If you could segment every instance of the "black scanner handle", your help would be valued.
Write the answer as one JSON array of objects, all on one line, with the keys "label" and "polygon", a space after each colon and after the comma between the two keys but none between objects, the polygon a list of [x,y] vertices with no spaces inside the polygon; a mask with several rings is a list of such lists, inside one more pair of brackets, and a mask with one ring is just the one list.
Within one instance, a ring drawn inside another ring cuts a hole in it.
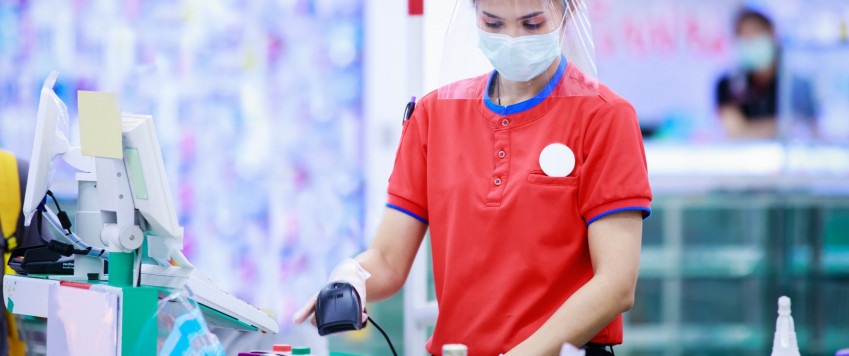
[{"label": "black scanner handle", "polygon": [[333,282],[324,287],[317,296],[315,314],[318,331],[321,336],[348,331],[359,330],[366,326],[368,320],[362,320],[362,304],[359,295],[356,290],[351,284],[344,282]]},{"label": "black scanner handle", "polygon": [[348,331],[359,330],[365,327],[370,319],[386,340],[394,356],[398,355],[388,336],[385,331],[370,318],[362,320],[363,311],[365,311],[359,295],[355,288],[351,284],[344,282],[332,282],[319,292],[316,302],[315,312],[316,320],[316,325],[321,336]]}]

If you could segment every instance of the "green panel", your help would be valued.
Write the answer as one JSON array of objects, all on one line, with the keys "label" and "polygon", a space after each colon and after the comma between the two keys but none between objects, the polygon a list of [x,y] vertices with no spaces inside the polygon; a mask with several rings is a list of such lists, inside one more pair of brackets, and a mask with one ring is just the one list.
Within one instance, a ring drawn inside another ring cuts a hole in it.
[{"label": "green panel", "polygon": [[826,248],[835,246],[844,247],[849,247],[849,209],[834,209],[825,213],[824,240]]},{"label": "green panel", "polygon": [[157,347],[157,340],[156,317],[159,289],[147,287],[127,287],[122,289],[122,303],[121,307],[122,319],[121,331],[122,343],[122,355],[145,356],[151,356],[156,355]]},{"label": "green panel", "polygon": [[[391,356],[392,354],[386,341],[380,332],[373,325],[369,325],[360,331],[351,331],[328,336],[329,348],[330,353],[340,353],[376,356]],[[369,314],[387,333],[397,351],[403,354],[404,347],[403,328],[403,290],[387,300],[377,303],[368,303],[367,308]]]},{"label": "green panel", "polygon": [[758,309],[746,303],[752,300],[760,301],[765,299],[772,300],[762,295],[761,282],[756,278],[734,278],[712,277],[710,278],[689,278],[683,281],[681,299],[682,306],[681,313],[682,322],[686,324],[709,326],[728,324],[736,324],[755,325],[762,319]]},{"label": "green panel", "polygon": [[208,324],[221,327],[246,331],[259,331],[256,327],[247,324],[200,303],[198,304],[201,308],[204,317]]},{"label": "green panel", "polygon": [[124,148],[124,158],[135,197],[139,199],[148,199],[148,194],[147,192],[140,160],[137,149],[133,148]]},{"label": "green panel", "polygon": [[652,217],[643,221],[643,237],[642,242],[643,246],[659,246],[663,244],[664,230],[664,223],[665,213],[664,209],[652,207]]},{"label": "green panel", "polygon": [[628,322],[634,325],[647,324],[654,324],[662,322],[663,298],[662,292],[663,280],[656,278],[645,278],[641,276],[638,281],[635,293],[635,303],[632,308],[628,313]]},{"label": "green panel", "polygon": [[110,252],[109,257],[108,271],[109,273],[109,280],[108,284],[111,286],[122,287],[132,286],[133,257],[133,253],[126,253]]},{"label": "green panel", "polygon": [[685,208],[682,212],[682,236],[685,247],[706,247],[736,245],[749,245],[760,241],[759,227],[765,226],[765,210],[745,205],[741,202],[739,207],[728,208],[719,206],[695,206]]}]

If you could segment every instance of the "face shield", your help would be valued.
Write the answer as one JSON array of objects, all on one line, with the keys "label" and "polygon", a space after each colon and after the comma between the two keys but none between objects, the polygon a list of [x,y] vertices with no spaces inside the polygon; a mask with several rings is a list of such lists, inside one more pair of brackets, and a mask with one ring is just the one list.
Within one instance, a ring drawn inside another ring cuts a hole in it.
[{"label": "face shield", "polygon": [[[519,92],[534,95],[544,94],[550,97],[581,96],[598,95],[598,84],[594,43],[585,0],[457,0],[447,33],[439,73],[438,99],[482,99],[485,94],[496,100],[507,92]],[[509,86],[510,90],[501,90]]]}]

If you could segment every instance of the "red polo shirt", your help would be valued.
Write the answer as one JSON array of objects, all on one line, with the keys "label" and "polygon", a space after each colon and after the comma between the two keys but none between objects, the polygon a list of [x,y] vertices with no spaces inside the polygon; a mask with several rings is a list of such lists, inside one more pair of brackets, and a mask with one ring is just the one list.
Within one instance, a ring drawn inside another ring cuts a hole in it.
[{"label": "red polo shirt", "polygon": [[[580,90],[590,79],[563,61],[548,87],[535,98],[505,108],[494,104],[484,96],[490,74],[452,84],[448,90],[467,90],[480,100],[440,100],[435,92],[424,97],[405,126],[388,190],[388,205],[430,225],[434,275],[439,314],[433,335],[426,346],[431,354],[440,355],[443,343],[467,344],[470,356],[487,356],[505,353],[531,335],[577,290],[594,276],[588,246],[587,226],[604,215],[625,210],[641,210],[649,216],[651,197],[644,150],[636,113],[629,103],[602,85],[594,96],[567,96],[566,91]],[[575,168],[568,177],[548,177],[538,164],[541,151],[551,143],[563,143],[575,153]],[[621,315],[591,340],[596,343],[617,344],[622,342]]]}]

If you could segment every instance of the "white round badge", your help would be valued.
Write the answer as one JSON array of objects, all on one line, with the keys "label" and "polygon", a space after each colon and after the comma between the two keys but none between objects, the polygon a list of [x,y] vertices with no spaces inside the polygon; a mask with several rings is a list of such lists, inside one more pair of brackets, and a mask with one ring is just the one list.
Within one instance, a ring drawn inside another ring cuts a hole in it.
[{"label": "white round badge", "polygon": [[549,145],[542,150],[539,159],[539,163],[542,170],[547,176],[556,177],[566,177],[572,172],[575,166],[575,157],[573,151],[565,145],[560,143],[555,143]]}]

